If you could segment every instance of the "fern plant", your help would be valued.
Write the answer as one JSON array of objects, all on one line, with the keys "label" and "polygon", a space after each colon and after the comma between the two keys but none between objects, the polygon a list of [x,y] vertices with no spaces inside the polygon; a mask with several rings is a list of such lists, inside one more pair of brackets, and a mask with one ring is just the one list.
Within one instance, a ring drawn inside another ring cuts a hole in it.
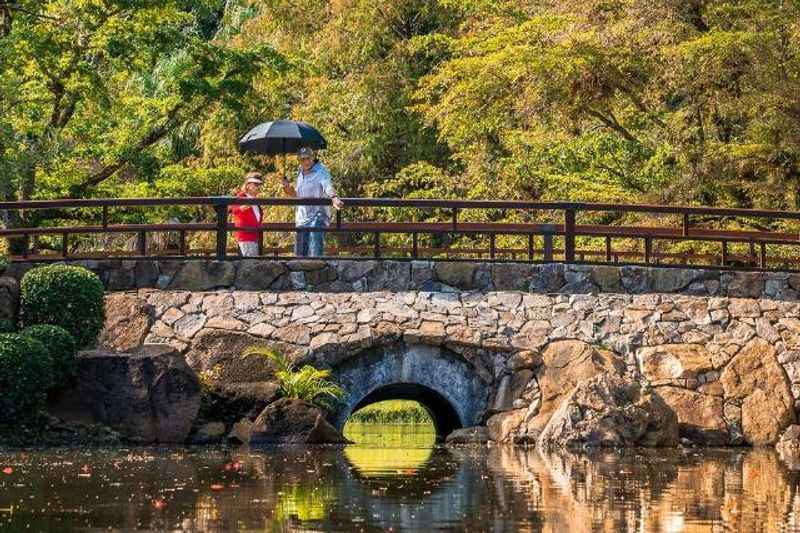
[{"label": "fern plant", "polygon": [[326,369],[318,369],[310,365],[304,365],[298,369],[291,363],[285,355],[264,347],[255,346],[245,350],[245,355],[256,355],[269,359],[275,367],[275,374],[279,387],[279,392],[282,397],[303,400],[313,403],[321,407],[328,409],[345,396],[344,390],[331,379],[331,371]]}]

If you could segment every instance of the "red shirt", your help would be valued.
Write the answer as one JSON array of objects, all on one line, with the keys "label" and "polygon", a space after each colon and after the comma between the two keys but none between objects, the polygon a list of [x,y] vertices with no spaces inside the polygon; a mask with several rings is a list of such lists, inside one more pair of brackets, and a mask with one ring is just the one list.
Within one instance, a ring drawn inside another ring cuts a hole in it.
[{"label": "red shirt", "polygon": [[[260,208],[255,205],[233,205],[228,209],[233,216],[234,225],[238,229],[251,228],[258,229],[261,223],[261,215]],[[259,231],[251,231],[241,230],[235,232],[236,239],[240,242],[257,242],[259,238]],[[240,198],[249,198],[245,193],[241,192],[236,194]]]}]

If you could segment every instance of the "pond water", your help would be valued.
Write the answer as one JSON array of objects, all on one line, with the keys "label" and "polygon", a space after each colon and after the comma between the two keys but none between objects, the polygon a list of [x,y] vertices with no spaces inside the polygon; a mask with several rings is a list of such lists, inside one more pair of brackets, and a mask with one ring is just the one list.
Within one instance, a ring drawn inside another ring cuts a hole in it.
[{"label": "pond water", "polygon": [[395,426],[356,430],[360,444],[342,448],[322,447],[235,450],[213,449],[58,449],[38,451],[0,450],[0,531],[176,530],[183,531],[578,531],[800,531],[800,474],[787,469],[773,450],[631,450],[580,455],[564,454],[543,455],[533,450],[496,447],[446,449],[434,445],[433,433]]}]

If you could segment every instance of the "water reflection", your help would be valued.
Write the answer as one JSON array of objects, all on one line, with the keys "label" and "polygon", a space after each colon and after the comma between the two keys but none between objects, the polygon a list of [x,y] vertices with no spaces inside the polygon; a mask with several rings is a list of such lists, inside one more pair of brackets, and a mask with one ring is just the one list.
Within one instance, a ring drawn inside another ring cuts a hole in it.
[{"label": "water reflection", "polygon": [[411,445],[389,448],[364,444],[343,449],[334,448],[249,450],[62,450],[35,452],[0,451],[0,530],[77,531],[92,529],[219,531],[247,530],[270,531],[487,530],[496,531],[798,531],[799,474],[787,468],[772,450],[632,451],[586,455],[542,454],[535,451],[500,447],[449,449]]}]

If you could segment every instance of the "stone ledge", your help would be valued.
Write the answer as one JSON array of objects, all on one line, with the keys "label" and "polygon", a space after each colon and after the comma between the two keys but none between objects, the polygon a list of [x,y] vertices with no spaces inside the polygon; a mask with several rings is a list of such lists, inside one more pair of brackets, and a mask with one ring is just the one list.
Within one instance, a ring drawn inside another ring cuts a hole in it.
[{"label": "stone ledge", "polygon": [[[572,294],[605,293],[635,294],[656,293],[676,293],[705,296],[798,300],[800,293],[800,274],[776,272],[736,272],[714,269],[601,265],[579,265],[448,261],[346,260],[269,260],[251,259],[222,262],[210,260],[110,260],[74,260],[67,263],[83,266],[97,273],[109,291],[126,291],[136,289],[158,289],[203,291],[219,289],[328,292],[418,291],[448,293],[467,291],[515,291]],[[37,265],[32,262],[15,262],[8,266],[4,275],[19,280],[26,271]]]}]

